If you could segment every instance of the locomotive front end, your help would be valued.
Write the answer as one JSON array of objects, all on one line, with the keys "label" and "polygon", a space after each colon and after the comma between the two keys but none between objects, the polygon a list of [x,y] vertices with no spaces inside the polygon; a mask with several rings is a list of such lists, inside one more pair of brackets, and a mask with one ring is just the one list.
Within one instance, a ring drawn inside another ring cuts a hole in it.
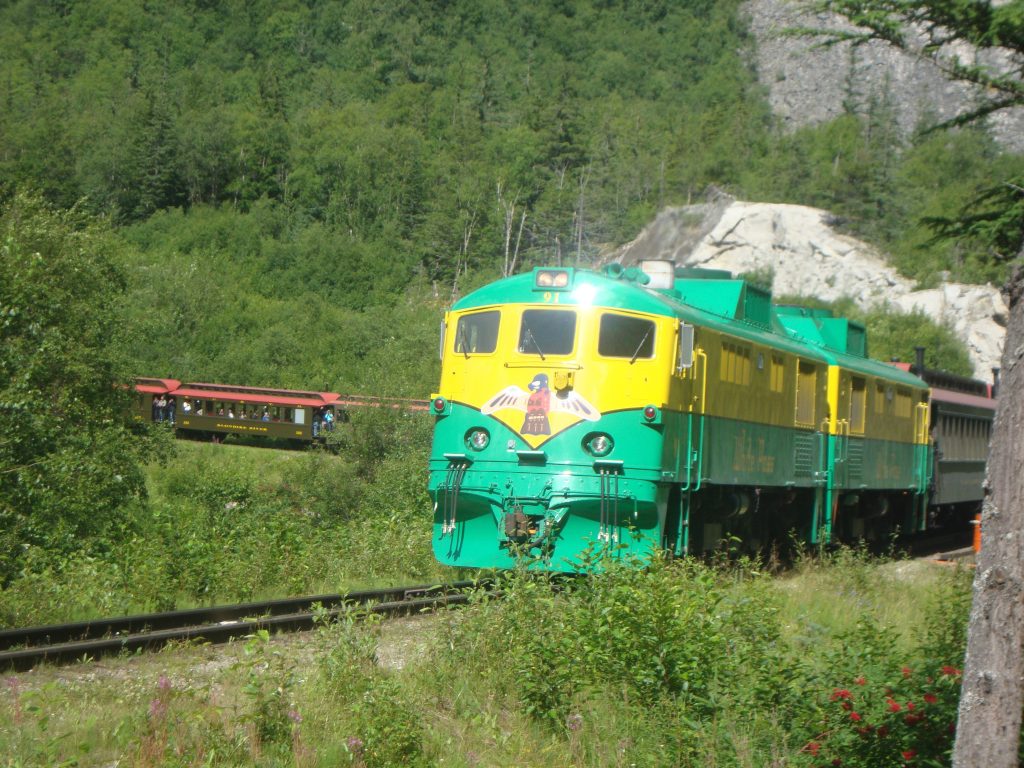
[{"label": "locomotive front end", "polygon": [[507,568],[523,562],[532,567],[572,572],[586,567],[588,558],[603,551],[614,557],[648,559],[658,546],[666,493],[660,484],[663,449],[661,410],[667,398],[676,327],[675,318],[645,291],[614,279],[571,269],[539,269],[483,288],[459,301],[447,317],[442,338],[442,380],[430,406],[436,421],[430,464],[430,491],[434,504],[433,548],[438,561],[455,566]]}]

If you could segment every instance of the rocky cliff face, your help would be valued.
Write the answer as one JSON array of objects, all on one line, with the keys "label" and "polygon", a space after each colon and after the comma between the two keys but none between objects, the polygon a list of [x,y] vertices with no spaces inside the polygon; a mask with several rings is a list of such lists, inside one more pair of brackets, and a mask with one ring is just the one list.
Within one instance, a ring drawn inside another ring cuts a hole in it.
[{"label": "rocky cliff face", "polygon": [[992,381],[992,367],[999,365],[1008,310],[996,287],[948,283],[931,290],[916,290],[913,282],[897,274],[871,246],[831,229],[829,212],[804,206],[739,202],[722,195],[707,204],[665,209],[636,239],[611,254],[604,260],[633,264],[646,259],[669,259],[677,264],[730,270],[733,274],[754,272],[773,275],[773,293],[816,297],[830,301],[849,296],[864,310],[885,304],[900,312],[920,311],[953,329],[967,345],[977,378]]},{"label": "rocky cliff face", "polygon": [[[848,109],[864,114],[872,103],[883,103],[893,111],[900,126],[906,134],[921,125],[949,119],[974,99],[966,86],[949,81],[932,62],[901,53],[882,43],[873,43],[857,46],[842,44],[827,48],[815,47],[818,40],[784,34],[794,28],[841,29],[845,26],[837,17],[803,11],[800,3],[793,0],[750,0],[743,8],[756,42],[756,64],[760,81],[767,91],[774,113],[792,128],[828,121]],[[1024,109],[1006,111],[992,116],[990,125],[998,141],[1012,151],[1024,151]],[[969,58],[969,51],[958,51],[962,58]]]}]

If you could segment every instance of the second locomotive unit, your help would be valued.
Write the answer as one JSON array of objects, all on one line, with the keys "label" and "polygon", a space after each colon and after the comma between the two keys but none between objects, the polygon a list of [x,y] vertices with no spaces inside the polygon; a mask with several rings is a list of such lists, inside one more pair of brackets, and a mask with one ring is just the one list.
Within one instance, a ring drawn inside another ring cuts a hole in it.
[{"label": "second locomotive unit", "polygon": [[570,268],[541,268],[493,283],[462,298],[446,316],[442,338],[442,379],[430,405],[436,421],[430,464],[430,490],[434,503],[433,548],[439,561],[456,566],[509,568],[526,556],[534,566],[564,571],[579,570],[591,550],[606,549],[613,557],[647,559],[659,549],[677,555],[712,550],[730,536],[755,549],[795,532],[809,543],[826,543],[834,538],[883,538],[895,529],[924,530],[933,462],[929,443],[929,385],[909,371],[868,358],[864,326],[822,310],[773,306],[770,293],[722,271],[677,268],[669,262],[644,262],[640,269],[611,265],[601,272]]}]

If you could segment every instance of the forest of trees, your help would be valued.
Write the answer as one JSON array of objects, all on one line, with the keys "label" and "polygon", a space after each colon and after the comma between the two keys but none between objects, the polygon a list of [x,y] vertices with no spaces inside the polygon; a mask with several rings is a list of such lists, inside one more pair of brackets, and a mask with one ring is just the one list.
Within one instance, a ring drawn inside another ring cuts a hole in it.
[{"label": "forest of trees", "polygon": [[[21,0],[0,7],[0,201],[22,191],[105,222],[125,244],[117,253],[127,281],[124,310],[133,330],[124,352],[140,373],[421,396],[435,372],[429,353],[440,307],[454,295],[507,270],[544,262],[589,262],[605,247],[630,239],[661,206],[699,200],[710,183],[745,199],[812,204],[832,210],[851,231],[888,249],[902,270],[927,282],[941,269],[964,281],[1000,278],[983,242],[933,243],[922,218],[953,216],[999,173],[1021,173],[1024,160],[1003,154],[980,127],[949,134],[898,135],[884,102],[865,104],[831,123],[784,136],[775,126],[751,65],[752,44],[734,0],[727,2],[424,2],[197,2],[169,4]],[[399,372],[388,364],[398,353],[410,363]]]}]

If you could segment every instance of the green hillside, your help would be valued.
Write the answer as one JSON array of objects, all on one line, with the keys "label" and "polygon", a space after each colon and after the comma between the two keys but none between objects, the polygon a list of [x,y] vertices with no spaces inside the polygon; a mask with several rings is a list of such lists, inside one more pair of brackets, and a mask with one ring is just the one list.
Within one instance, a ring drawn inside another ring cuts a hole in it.
[{"label": "green hillside", "polygon": [[820,205],[845,218],[852,230],[892,250],[905,272],[924,277],[946,268],[962,279],[993,278],[992,268],[977,265],[985,244],[919,248],[931,237],[919,218],[955,214],[994,174],[1024,167],[1019,158],[1004,157],[981,131],[900,142],[883,106],[790,136],[775,127],[750,65],[752,41],[737,13],[739,2],[642,3],[578,2],[233,3],[45,2],[25,0],[0,7],[0,198],[33,189],[58,208],[73,206],[110,224],[122,240],[119,262],[128,279],[126,356],[140,373],[423,396],[434,376],[432,338],[441,309],[454,294],[504,271],[542,262],[588,262],[602,246],[628,240],[661,206],[699,199],[710,183],[747,198]]}]

